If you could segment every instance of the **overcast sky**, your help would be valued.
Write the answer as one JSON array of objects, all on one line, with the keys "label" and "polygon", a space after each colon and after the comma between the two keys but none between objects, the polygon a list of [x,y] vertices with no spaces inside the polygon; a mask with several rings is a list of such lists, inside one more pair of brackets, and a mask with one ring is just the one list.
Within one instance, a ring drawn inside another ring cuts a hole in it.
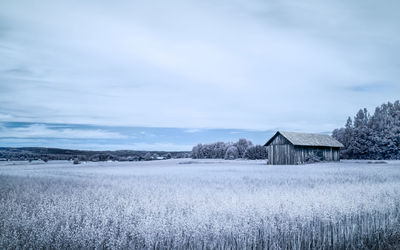
[{"label": "overcast sky", "polygon": [[22,146],[26,145],[55,146],[53,138],[67,140],[78,134],[85,140],[86,148],[108,147],[103,143],[99,146],[96,140],[105,136],[117,144],[122,139],[129,140],[134,148],[139,148],[132,131],[141,133],[139,128],[177,128],[183,138],[179,141],[142,139],[147,148],[187,149],[193,141],[208,142],[214,138],[208,136],[186,141],[187,131],[219,131],[222,138],[234,131],[263,132],[267,138],[276,129],[309,132],[328,132],[343,125],[348,116],[353,116],[359,108],[366,107],[371,111],[382,103],[399,99],[400,51],[400,1],[329,1],[249,0],[91,1],[43,1],[1,0],[0,5],[0,146]]}]

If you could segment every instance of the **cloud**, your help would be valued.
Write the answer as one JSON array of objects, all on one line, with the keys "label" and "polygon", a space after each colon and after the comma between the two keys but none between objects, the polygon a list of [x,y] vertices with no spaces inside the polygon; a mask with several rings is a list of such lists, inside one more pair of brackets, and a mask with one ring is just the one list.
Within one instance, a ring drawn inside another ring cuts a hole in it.
[{"label": "cloud", "polygon": [[138,150],[161,151],[190,151],[194,145],[175,143],[121,143],[117,142],[117,143],[110,141],[106,144],[102,143],[98,143],[91,141],[61,140],[53,140],[49,141],[44,138],[0,138],[0,144],[9,146],[10,147],[35,147],[42,146],[40,147],[61,148],[68,149],[91,150]]},{"label": "cloud", "polygon": [[115,145],[111,145],[112,148],[117,149],[125,149],[127,148],[135,150],[139,150],[160,151],[189,151],[192,149],[193,145],[187,144],[173,143],[132,143],[134,144],[122,145],[119,144]]},{"label": "cloud", "polygon": [[369,83],[367,84],[355,85],[347,88],[351,91],[358,92],[375,92],[373,93],[380,92],[385,92],[394,90],[396,87],[396,85],[385,83],[378,82],[376,83]]},{"label": "cloud", "polygon": [[196,133],[201,132],[201,129],[193,128],[191,129],[187,129],[183,131],[186,133]]},{"label": "cloud", "polygon": [[[372,108],[386,101],[398,99],[400,55],[400,24],[396,10],[400,3],[394,1],[384,4],[373,1],[354,2],[344,1],[261,1],[257,0],[217,1],[161,1],[157,0],[143,1],[84,2],[76,1],[44,1],[41,5],[30,2],[5,0],[0,3],[0,114],[0,120],[42,123],[89,124],[116,126],[177,127],[182,128],[234,128],[267,130],[277,128],[295,130],[329,131],[343,124],[346,118],[361,107]],[[109,136],[106,131],[97,131],[92,135]],[[381,91],[388,82],[393,83],[389,91]],[[65,136],[75,134],[64,130]],[[373,82],[375,86],[363,86]]]},{"label": "cloud", "polygon": [[[194,133],[188,133],[191,129],[144,127],[129,127],[109,126],[58,124],[42,124],[14,122],[10,123],[0,123],[0,145],[3,147],[51,147],[77,149],[102,150],[117,150],[121,149],[142,150],[163,150],[167,151],[184,150],[190,151],[193,146],[199,143],[208,143],[218,141],[236,141],[240,138],[246,138],[253,141],[256,144],[264,144],[266,139],[270,137],[275,131],[240,130],[224,129],[202,129]],[[239,133],[232,133],[234,131]]]},{"label": "cloud", "polygon": [[0,113],[0,121],[8,121],[13,120],[14,117],[8,114],[6,114]]},{"label": "cloud", "polygon": [[10,127],[0,126],[0,138],[13,138],[28,139],[32,138],[36,139],[41,138],[54,138],[77,139],[121,139],[127,137],[119,133],[98,129],[82,129],[68,128],[50,127],[44,124],[32,124],[27,126],[14,127]]}]

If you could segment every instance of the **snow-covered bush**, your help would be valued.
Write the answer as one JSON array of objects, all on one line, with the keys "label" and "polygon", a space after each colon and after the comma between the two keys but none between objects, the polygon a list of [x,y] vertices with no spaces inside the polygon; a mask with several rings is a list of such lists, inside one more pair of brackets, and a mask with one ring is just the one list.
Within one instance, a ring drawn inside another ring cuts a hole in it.
[{"label": "snow-covered bush", "polygon": [[247,149],[253,145],[251,141],[244,139],[239,139],[239,141],[235,143],[229,142],[217,142],[209,144],[199,144],[193,147],[191,157],[194,159],[224,159],[226,155],[227,151],[231,146],[235,146],[238,151],[238,156],[234,158],[244,158],[244,154]]},{"label": "snow-covered bush", "polygon": [[230,146],[227,150],[225,154],[224,159],[229,160],[235,159],[239,158],[239,151],[237,147],[232,145],[233,146]]},{"label": "snow-covered bush", "polygon": [[323,159],[319,156],[313,153],[310,153],[306,155],[305,159],[305,163],[312,163],[321,162],[322,160]]},{"label": "snow-covered bush", "polygon": [[245,158],[248,159],[252,160],[261,159],[267,159],[268,157],[267,148],[263,146],[259,145],[255,145],[257,146],[252,146],[248,148],[247,149],[245,153]]},{"label": "snow-covered bush", "polygon": [[236,146],[238,150],[239,156],[239,158],[243,158],[245,157],[245,153],[248,148],[252,146],[253,146],[252,142],[243,138],[239,139],[240,140],[233,145]]}]

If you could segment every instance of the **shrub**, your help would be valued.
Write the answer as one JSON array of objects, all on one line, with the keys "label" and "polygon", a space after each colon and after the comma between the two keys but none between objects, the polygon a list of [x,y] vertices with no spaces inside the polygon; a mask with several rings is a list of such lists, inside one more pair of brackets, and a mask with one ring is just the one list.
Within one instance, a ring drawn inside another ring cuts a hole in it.
[{"label": "shrub", "polygon": [[237,159],[239,156],[239,151],[237,147],[235,146],[230,146],[227,150],[225,154],[224,159],[228,160]]},{"label": "shrub", "polygon": [[305,158],[305,162],[308,163],[314,163],[322,161],[322,158],[313,153],[308,154]]},{"label": "shrub", "polygon": [[254,160],[259,159],[267,159],[268,157],[267,151],[266,147],[259,145],[255,145],[257,146],[252,146],[247,149],[245,153],[245,158],[248,159]]}]

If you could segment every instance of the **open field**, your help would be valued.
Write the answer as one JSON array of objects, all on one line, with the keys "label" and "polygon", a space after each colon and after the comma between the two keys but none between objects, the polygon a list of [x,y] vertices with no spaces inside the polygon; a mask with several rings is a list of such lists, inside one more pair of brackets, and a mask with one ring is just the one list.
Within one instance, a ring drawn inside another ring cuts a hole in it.
[{"label": "open field", "polygon": [[169,249],[198,248],[264,248],[268,249],[349,248],[392,248],[400,246],[400,161],[392,161],[387,164],[345,161],[340,163],[324,163],[296,166],[269,166],[263,161],[240,161],[179,159],[147,162],[102,162],[74,165],[70,162],[51,161],[46,164],[31,164],[24,162],[0,162],[0,248],[164,248]]}]

